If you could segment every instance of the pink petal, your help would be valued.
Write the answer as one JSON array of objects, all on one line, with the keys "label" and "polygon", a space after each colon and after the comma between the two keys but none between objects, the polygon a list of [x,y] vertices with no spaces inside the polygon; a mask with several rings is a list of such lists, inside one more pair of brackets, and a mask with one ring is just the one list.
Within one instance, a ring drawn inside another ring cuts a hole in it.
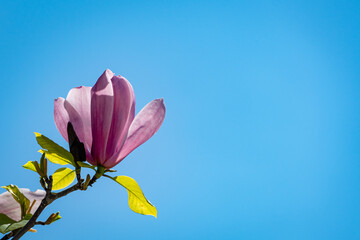
[{"label": "pink petal", "polygon": [[65,99],[61,97],[60,97],[54,100],[54,120],[57,128],[60,133],[66,141],[68,141],[67,130],[67,125],[70,120],[70,117],[68,112],[66,108],[65,107]]},{"label": "pink petal", "polygon": [[136,116],[129,129],[128,136],[124,144],[120,154],[116,162],[116,164],[118,163],[136,148],[145,142],[157,132],[161,125],[164,119],[165,115],[165,107],[163,99],[156,99],[147,104]]},{"label": "pink petal", "polygon": [[114,102],[113,89],[111,79],[114,75],[111,71],[107,69],[100,77],[94,86],[91,90],[91,114],[92,136],[93,141],[91,150],[92,156],[94,161],[102,165],[106,159],[106,150],[107,142],[112,120]]},{"label": "pink petal", "polygon": [[[76,111],[79,115],[82,121],[83,129],[83,136],[78,136],[80,141],[84,143],[87,149],[90,150],[92,145],[91,121],[91,116],[90,112],[91,110],[90,106],[91,100],[91,87],[86,87],[82,86],[80,87],[74,88],[70,90],[67,96],[66,101],[67,102],[71,104],[71,105]],[[74,126],[74,123],[73,125],[75,129],[79,128],[79,126]],[[76,130],[75,130],[77,134],[78,134]]]},{"label": "pink petal", "polygon": [[[80,141],[87,143],[84,139],[86,139],[84,131],[84,128],[82,120],[80,115],[79,114],[71,104],[66,100],[60,97],[57,99],[55,99],[54,104],[54,118],[56,126],[60,133],[66,141],[68,141],[67,130],[67,125],[69,121],[73,124],[74,128],[75,131],[78,136]],[[92,157],[90,153],[91,145],[89,146],[86,145],[86,149],[85,147],[88,162],[94,165],[95,165],[93,160],[92,162]]]},{"label": "pink petal", "polygon": [[113,153],[119,152],[125,141],[130,125],[134,118],[135,114],[135,97],[133,89],[131,85],[125,78],[119,76],[115,76],[112,78],[112,82],[114,93],[114,108],[113,112],[112,123],[108,138],[106,158],[107,160],[105,164],[109,164],[108,161],[112,162],[111,157],[115,154]]},{"label": "pink petal", "polygon": [[68,141],[67,132],[67,124],[69,121],[69,117],[67,112],[64,106],[65,99],[60,97],[54,100],[54,118],[55,124],[58,130],[65,140]]},{"label": "pink petal", "polygon": [[74,128],[74,129],[80,140],[81,141],[85,140],[84,139],[84,129],[83,125],[82,120],[79,114],[69,102],[64,99],[60,97],[57,99],[55,99],[54,104],[54,115],[55,123],[59,131],[66,141],[68,141],[67,130],[67,125],[69,121],[73,124]]},{"label": "pink petal", "polygon": [[[0,195],[0,213],[2,213],[14,220],[17,221],[21,220],[21,209],[19,204],[12,196],[9,192],[5,192],[1,194]],[[39,206],[46,193],[42,190],[38,190],[34,192],[32,192],[28,189],[22,188],[18,189],[30,200],[30,206],[35,199],[36,201],[34,205],[31,210],[32,215],[33,214]]]}]

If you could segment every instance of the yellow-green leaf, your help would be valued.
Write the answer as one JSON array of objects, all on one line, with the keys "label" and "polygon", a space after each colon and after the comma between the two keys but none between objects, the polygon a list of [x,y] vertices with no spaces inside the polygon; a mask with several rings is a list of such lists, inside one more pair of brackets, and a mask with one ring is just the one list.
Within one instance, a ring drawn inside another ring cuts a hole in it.
[{"label": "yellow-green leaf", "polygon": [[52,176],[53,178],[53,185],[52,189],[55,190],[59,190],[64,188],[71,184],[74,180],[76,176],[75,172],[76,171],[68,168],[61,168],[57,170],[56,170]]},{"label": "yellow-green leaf", "polygon": [[77,164],[81,167],[93,169],[95,171],[96,171],[96,167],[86,163],[85,162],[77,161]]},{"label": "yellow-green leaf", "polygon": [[43,153],[41,154],[45,153],[47,159],[52,162],[56,164],[64,165],[69,164],[75,166],[75,163],[72,154],[68,151],[51,140],[45,136],[39,133],[35,133],[36,139],[38,143],[43,149],[38,152]]},{"label": "yellow-green leaf", "polygon": [[73,164],[67,159],[62,157],[55,153],[51,152],[42,149],[37,152],[40,152],[42,154],[46,153],[45,154],[46,158],[53,163],[61,165]]},{"label": "yellow-green leaf", "polygon": [[25,197],[25,196],[19,189],[16,185],[11,184],[11,185],[1,187],[7,190],[12,196],[20,205],[21,209],[21,216],[24,217],[30,205],[30,203],[29,199]]},{"label": "yellow-green leaf", "polygon": [[130,209],[137,213],[145,215],[153,215],[151,216],[157,217],[157,211],[155,207],[146,199],[141,189],[135,180],[130,177],[126,176],[119,176],[115,177],[105,176],[113,180],[118,183],[122,186],[127,189],[128,193],[128,201]]},{"label": "yellow-green leaf", "polygon": [[33,172],[37,172],[36,169],[34,162],[35,161],[28,161],[27,163],[23,165],[24,168],[30,170],[35,171]]}]

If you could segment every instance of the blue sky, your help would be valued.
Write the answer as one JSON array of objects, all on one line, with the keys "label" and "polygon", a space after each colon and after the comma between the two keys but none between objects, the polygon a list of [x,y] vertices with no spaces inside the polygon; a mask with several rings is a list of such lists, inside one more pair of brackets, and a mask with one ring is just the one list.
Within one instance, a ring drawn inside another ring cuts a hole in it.
[{"label": "blue sky", "polygon": [[167,109],[165,121],[158,133],[149,141],[137,149],[115,168],[119,174],[133,177],[139,183],[147,197],[158,208],[158,218],[135,214],[128,208],[126,190],[103,178],[87,192],[77,192],[50,205],[42,217],[42,221],[52,212],[60,211],[63,218],[49,227],[38,227],[38,233],[25,235],[24,239],[113,239],[360,239],[360,152],[359,148],[360,132],[360,81],[360,1],[75,1],[0,1],[0,69],[1,73],[0,104],[1,157],[0,185],[14,184],[34,190],[41,187],[35,174],[20,167],[26,162],[40,158],[33,131],[37,131],[66,146],[53,121],[53,100],[60,96],[65,97],[70,89],[81,85],[92,86],[106,68],[126,77],[133,85],[137,101],[137,113],[147,102],[163,96]]}]

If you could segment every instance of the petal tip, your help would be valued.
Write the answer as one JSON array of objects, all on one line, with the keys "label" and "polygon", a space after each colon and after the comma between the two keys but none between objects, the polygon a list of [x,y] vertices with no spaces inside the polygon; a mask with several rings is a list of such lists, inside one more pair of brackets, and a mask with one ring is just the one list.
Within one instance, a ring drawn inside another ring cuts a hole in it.
[{"label": "petal tip", "polygon": [[159,102],[163,104],[164,104],[164,99],[163,98],[160,98],[153,100]]},{"label": "petal tip", "polygon": [[55,99],[54,98],[54,102],[62,101],[66,99],[63,99],[65,98],[59,97]]},{"label": "petal tip", "polygon": [[159,98],[155,100],[155,101],[159,102],[162,106],[164,109],[165,107],[164,99],[163,98]]},{"label": "petal tip", "polygon": [[95,84],[91,89],[91,92],[99,94],[97,93],[99,93],[108,87],[111,82],[112,77],[113,79],[114,74],[111,70],[107,69],[106,69],[103,74],[99,77]]},{"label": "petal tip", "polygon": [[114,74],[110,69],[106,69],[104,72],[105,74],[110,75],[114,75]]},{"label": "petal tip", "polygon": [[75,87],[75,89],[81,89],[86,87],[84,86],[78,86],[80,87]]}]

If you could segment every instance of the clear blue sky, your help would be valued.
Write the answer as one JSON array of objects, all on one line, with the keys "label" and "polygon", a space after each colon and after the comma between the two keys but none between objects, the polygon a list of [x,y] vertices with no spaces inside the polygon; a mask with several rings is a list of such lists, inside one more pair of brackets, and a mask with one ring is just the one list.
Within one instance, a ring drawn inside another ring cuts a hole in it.
[{"label": "clear blue sky", "polygon": [[152,99],[163,97],[168,108],[164,124],[154,137],[131,154],[116,168],[119,174],[130,176],[137,180],[148,198],[158,208],[158,218],[135,214],[128,208],[126,190],[103,178],[88,192],[78,192],[51,205],[41,219],[59,210],[63,218],[49,227],[38,227],[39,233],[29,233],[24,239],[122,239],[358,239],[360,235],[360,26],[360,1],[26,1],[0,1],[0,112],[1,150],[0,185],[13,183],[34,190],[41,187],[35,174],[22,168],[22,164],[40,157],[33,132],[38,131],[66,146],[53,121],[53,99],[66,96],[70,88],[82,85],[92,86],[106,68],[126,77],[133,85],[137,100],[137,112]]}]

